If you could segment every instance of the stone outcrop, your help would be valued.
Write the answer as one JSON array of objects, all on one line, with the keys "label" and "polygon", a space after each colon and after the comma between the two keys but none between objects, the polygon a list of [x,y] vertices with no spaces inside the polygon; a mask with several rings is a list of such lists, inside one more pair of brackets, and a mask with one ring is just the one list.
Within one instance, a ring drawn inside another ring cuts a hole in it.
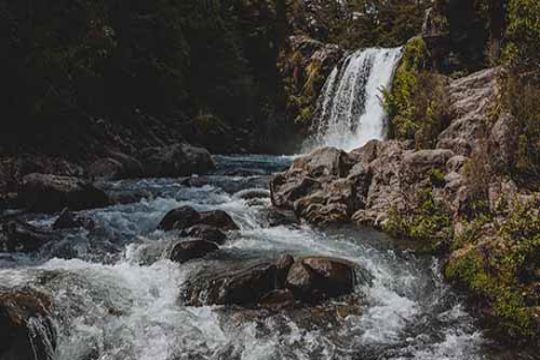
[{"label": "stone outcrop", "polygon": [[20,291],[8,292],[0,291],[0,360],[46,360],[51,359],[56,346],[56,334],[55,329],[50,317],[53,306],[51,299],[47,295],[31,290],[25,289]]},{"label": "stone outcrop", "polygon": [[49,212],[59,211],[67,207],[74,210],[78,210],[103,207],[110,205],[110,199],[104,192],[88,182],[75,177],[46,174],[33,173],[25,176],[22,180],[22,184],[21,195],[25,205],[30,211]]},{"label": "stone outcrop", "polygon": [[294,210],[298,216],[315,225],[350,222],[352,218],[359,223],[377,226],[383,224],[389,210],[403,202],[405,193],[414,193],[415,189],[431,182],[431,172],[435,169],[445,169],[447,161],[455,155],[451,150],[441,149],[414,151],[407,142],[388,141],[390,142],[373,141],[349,154],[330,148],[320,149],[297,160],[287,172],[276,175],[271,183],[272,199],[275,206]]}]

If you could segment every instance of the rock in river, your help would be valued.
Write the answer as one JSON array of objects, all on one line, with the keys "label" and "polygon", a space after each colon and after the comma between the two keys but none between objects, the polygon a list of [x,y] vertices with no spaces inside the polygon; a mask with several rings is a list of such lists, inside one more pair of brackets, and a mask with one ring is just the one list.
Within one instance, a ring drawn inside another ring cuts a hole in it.
[{"label": "rock in river", "polygon": [[162,220],[159,225],[159,229],[167,231],[174,230],[183,230],[198,225],[205,225],[226,231],[239,229],[237,225],[227,213],[221,210],[215,210],[202,212],[198,212],[190,206],[184,206],[179,208],[169,211]]},{"label": "rock in river", "polygon": [[7,292],[0,291],[0,360],[46,360],[51,359],[56,346],[56,333],[50,317],[52,309],[52,301],[47,295],[30,290],[19,290],[21,291]]},{"label": "rock in river", "polygon": [[48,174],[33,173],[25,176],[22,181],[22,194],[25,205],[29,210],[39,212],[49,212],[60,211],[67,207],[74,210],[79,210],[91,208],[107,207],[110,203],[110,199],[103,191],[97,188],[90,183],[75,177],[54,175]]},{"label": "rock in river", "polygon": [[189,241],[183,241],[176,244],[171,252],[170,259],[174,261],[179,263],[183,263],[193,259],[201,258],[220,249],[218,247],[215,243],[203,240],[191,240]]}]

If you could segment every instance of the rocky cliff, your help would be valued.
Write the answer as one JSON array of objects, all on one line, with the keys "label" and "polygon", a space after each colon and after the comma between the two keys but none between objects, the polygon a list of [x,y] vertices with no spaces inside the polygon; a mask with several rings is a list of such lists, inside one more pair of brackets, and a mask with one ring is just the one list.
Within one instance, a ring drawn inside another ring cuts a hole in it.
[{"label": "rocky cliff", "polygon": [[488,319],[497,319],[496,327],[503,333],[519,337],[537,335],[540,324],[540,223],[539,219],[540,194],[517,185],[506,173],[496,170],[510,166],[516,139],[516,122],[513,116],[498,107],[500,68],[492,68],[450,81],[445,88],[449,103],[449,124],[438,136],[435,147],[431,149],[417,149],[412,141],[403,140],[373,141],[361,148],[348,153],[332,148],[320,149],[295,161],[287,172],[276,175],[271,184],[273,205],[294,210],[298,216],[315,225],[350,223],[375,226],[397,237],[409,239],[412,247],[423,252],[437,253],[446,260],[445,273],[448,279],[469,290],[478,301],[474,302]]}]

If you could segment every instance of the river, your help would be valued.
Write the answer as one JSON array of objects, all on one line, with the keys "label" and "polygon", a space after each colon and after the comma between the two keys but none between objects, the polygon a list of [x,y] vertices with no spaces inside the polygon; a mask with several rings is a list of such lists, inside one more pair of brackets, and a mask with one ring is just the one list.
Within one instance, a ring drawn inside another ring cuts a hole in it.
[{"label": "river", "polygon": [[[0,254],[0,287],[10,289],[28,286],[52,294],[54,301],[54,322],[58,336],[57,350],[49,356],[55,360],[125,360],[236,359],[240,360],[287,359],[426,359],[533,359],[532,355],[506,357],[495,350],[497,346],[487,339],[467,310],[463,299],[444,283],[437,260],[429,256],[416,256],[385,235],[369,229],[346,227],[321,230],[299,223],[283,222],[272,208],[268,197],[246,200],[238,195],[250,189],[266,189],[271,174],[288,166],[291,158],[263,156],[216,157],[218,167],[214,174],[191,179],[192,187],[177,179],[145,179],[106,183],[107,191],[145,194],[139,202],[80,212],[94,219],[96,226],[92,231],[79,230],[63,233],[63,240],[45,248],[36,256]],[[347,259],[366,268],[373,276],[372,284],[359,286],[354,290],[362,301],[350,305],[342,298],[324,306],[347,307],[349,311],[331,313],[331,321],[318,321],[310,315],[293,316],[286,310],[261,316],[251,316],[239,308],[185,306],[178,298],[187,276],[202,266],[236,258],[264,258],[284,253],[295,255],[324,255]],[[175,236],[156,230],[159,221],[170,209],[187,204],[198,210],[221,209],[229,213],[241,228],[232,233],[216,255],[180,265],[167,260],[166,254]],[[42,226],[50,225],[56,218],[46,215],[30,216],[31,223]]]}]

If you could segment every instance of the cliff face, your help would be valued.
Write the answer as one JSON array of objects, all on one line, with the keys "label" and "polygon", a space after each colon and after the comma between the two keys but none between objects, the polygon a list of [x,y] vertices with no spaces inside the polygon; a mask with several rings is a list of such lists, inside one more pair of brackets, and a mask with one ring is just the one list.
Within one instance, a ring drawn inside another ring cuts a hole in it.
[{"label": "cliff face", "polygon": [[271,184],[273,205],[294,210],[297,215],[314,224],[353,223],[377,227],[397,237],[410,239],[412,248],[442,255],[446,260],[445,273],[449,280],[468,289],[478,300],[477,304],[489,319],[497,319],[496,328],[517,338],[537,335],[540,324],[540,262],[540,228],[538,220],[540,205],[540,194],[520,186],[509,176],[497,170],[511,165],[518,127],[515,118],[507,112],[498,110],[500,68],[491,68],[448,82],[444,89],[448,99],[449,124],[438,136],[433,149],[417,149],[411,140],[373,141],[361,148],[348,153],[330,148],[322,149],[295,161],[290,170],[275,177]]}]

